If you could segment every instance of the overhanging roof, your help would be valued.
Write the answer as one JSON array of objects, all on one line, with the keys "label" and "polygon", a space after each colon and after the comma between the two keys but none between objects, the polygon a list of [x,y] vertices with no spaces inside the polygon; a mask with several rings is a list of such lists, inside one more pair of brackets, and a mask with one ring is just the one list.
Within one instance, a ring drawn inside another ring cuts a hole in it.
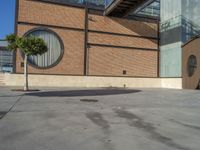
[{"label": "overhanging roof", "polygon": [[104,12],[105,15],[109,16],[122,17],[126,16],[132,11],[138,9],[142,5],[149,1],[150,0],[113,0],[111,4],[108,6],[106,8]]}]

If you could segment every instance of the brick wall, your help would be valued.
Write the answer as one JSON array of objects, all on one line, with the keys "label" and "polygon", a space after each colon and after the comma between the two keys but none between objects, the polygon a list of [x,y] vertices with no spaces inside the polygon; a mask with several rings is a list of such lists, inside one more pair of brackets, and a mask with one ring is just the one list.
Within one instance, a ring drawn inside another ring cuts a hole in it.
[{"label": "brick wall", "polygon": [[[200,50],[199,52],[200,46],[200,38],[196,37],[198,38],[191,39],[191,41],[190,41],[183,46],[182,55],[182,76],[183,80],[182,81],[184,90],[185,89],[194,89],[199,88],[200,80],[200,67],[199,63],[200,59]],[[188,67],[188,65],[189,57],[192,55],[196,56],[197,64],[196,68],[194,68],[194,71],[192,76],[189,76]]]},{"label": "brick wall", "polygon": [[[151,77],[155,77],[157,73],[157,68],[156,70],[157,64],[157,52],[155,51],[151,51],[135,50],[129,49],[109,48],[93,46],[89,49],[89,74],[92,75],[104,75],[115,76],[113,75],[120,76],[136,76]],[[123,74],[124,69],[126,72],[126,74]]]},{"label": "brick wall", "polygon": [[121,46],[133,47],[142,48],[152,49],[156,49],[158,44],[157,45],[157,40],[155,40],[151,39],[151,40],[143,38],[133,37],[121,36],[117,35],[105,34],[93,33],[89,33],[89,43],[95,43],[108,45]]},{"label": "brick wall", "polygon": [[94,15],[90,14],[92,15],[89,15],[89,27],[91,30],[95,30],[109,32],[125,34],[135,35],[142,36],[157,37],[157,24],[153,23],[137,21],[124,19],[111,17],[102,16]]},{"label": "brick wall", "polygon": [[[37,69],[29,65],[29,72],[32,73],[36,73],[55,74],[67,74],[74,75],[74,74],[78,75],[82,75],[83,73],[84,49],[83,45],[84,41],[84,33],[82,32],[67,30],[49,28],[58,34],[62,40],[64,45],[64,53],[63,57],[59,63],[54,67],[47,69]],[[29,30],[34,28],[37,26],[27,25],[18,25],[18,35],[22,36],[23,35]],[[19,51],[17,52],[16,63],[16,70],[18,73],[22,73],[23,72],[23,68],[21,66],[21,62],[23,62],[22,58]]]},{"label": "brick wall", "polygon": [[33,23],[61,26],[65,27],[84,28],[84,15],[85,17],[84,11],[85,13],[84,9],[82,9],[71,7],[65,7],[65,6],[49,4],[37,1],[25,0],[19,0],[19,16],[18,21]]},{"label": "brick wall", "polygon": [[[117,18],[112,18],[90,14],[88,18],[89,33],[88,34],[88,42],[94,44],[98,44],[98,46],[91,46],[88,50],[88,71],[89,75],[135,76],[152,77],[157,77],[157,60],[158,52],[149,49],[157,49],[157,28],[157,24]],[[48,27],[59,35],[64,44],[64,54],[62,59],[58,65],[48,69],[39,69],[29,66],[29,73],[51,74],[84,75],[84,42],[85,10],[80,8],[44,3],[38,1],[24,0],[19,0],[19,5],[18,28],[17,26],[18,35],[22,36],[31,29],[42,26]],[[17,52],[16,61],[16,73],[22,73],[23,69],[21,66],[22,58],[19,52]],[[142,50],[131,48],[119,48],[117,46],[145,48],[147,50]],[[127,74],[125,75],[122,74],[123,70],[126,70]],[[105,45],[110,45],[110,47],[105,47]],[[115,32],[115,35],[111,34]],[[151,38],[144,38],[149,37]]]}]

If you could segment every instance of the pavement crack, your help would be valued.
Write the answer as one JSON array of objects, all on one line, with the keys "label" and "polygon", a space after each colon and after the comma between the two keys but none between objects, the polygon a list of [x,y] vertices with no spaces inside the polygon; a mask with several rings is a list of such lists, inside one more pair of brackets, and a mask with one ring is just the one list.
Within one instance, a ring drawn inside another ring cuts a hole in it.
[{"label": "pavement crack", "polygon": [[198,130],[200,130],[200,126],[197,126],[183,123],[173,119],[170,119],[170,121],[181,125],[186,127]]},{"label": "pavement crack", "polygon": [[22,95],[18,97],[14,104],[10,107],[8,111],[6,111],[0,112],[0,120],[4,118],[10,111],[11,113],[11,111],[14,107],[21,99],[24,95]]},{"label": "pavement crack", "polygon": [[129,126],[135,127],[147,133],[149,133],[152,138],[153,139],[167,146],[178,149],[179,150],[191,150],[187,147],[182,146],[177,143],[174,142],[173,139],[170,138],[163,135],[162,135],[156,131],[156,129],[153,125],[153,124],[146,122],[140,117],[128,111],[121,109],[113,109],[116,114],[121,118],[122,118],[126,119],[129,123]]},{"label": "pavement crack", "polygon": [[7,112],[5,111],[0,111],[0,119],[2,119],[5,115]]}]

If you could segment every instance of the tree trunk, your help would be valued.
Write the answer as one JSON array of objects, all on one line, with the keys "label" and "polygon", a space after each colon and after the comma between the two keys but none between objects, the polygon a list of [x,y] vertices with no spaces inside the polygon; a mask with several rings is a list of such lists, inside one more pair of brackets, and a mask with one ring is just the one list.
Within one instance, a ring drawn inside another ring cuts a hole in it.
[{"label": "tree trunk", "polygon": [[27,56],[25,53],[24,64],[24,91],[28,91],[28,69],[27,60]]}]

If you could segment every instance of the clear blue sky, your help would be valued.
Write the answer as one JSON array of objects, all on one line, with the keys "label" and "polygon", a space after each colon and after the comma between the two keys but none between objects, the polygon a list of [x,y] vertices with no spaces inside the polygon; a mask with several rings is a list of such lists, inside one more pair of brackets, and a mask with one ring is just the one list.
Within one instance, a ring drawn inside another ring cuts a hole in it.
[{"label": "clear blue sky", "polygon": [[11,33],[14,33],[14,29],[15,15],[15,0],[0,0],[0,39],[5,39],[5,36]]}]

